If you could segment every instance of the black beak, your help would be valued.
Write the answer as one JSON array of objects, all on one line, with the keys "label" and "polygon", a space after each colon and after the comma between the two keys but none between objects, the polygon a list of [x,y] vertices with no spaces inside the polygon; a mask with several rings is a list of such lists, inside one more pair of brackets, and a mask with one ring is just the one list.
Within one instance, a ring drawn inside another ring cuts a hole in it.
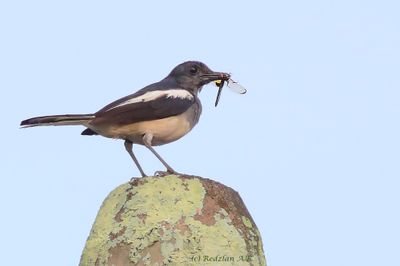
[{"label": "black beak", "polygon": [[210,82],[218,80],[226,81],[229,80],[230,76],[230,74],[222,72],[212,72],[210,73],[209,73],[201,75],[201,77],[203,85],[204,85]]}]

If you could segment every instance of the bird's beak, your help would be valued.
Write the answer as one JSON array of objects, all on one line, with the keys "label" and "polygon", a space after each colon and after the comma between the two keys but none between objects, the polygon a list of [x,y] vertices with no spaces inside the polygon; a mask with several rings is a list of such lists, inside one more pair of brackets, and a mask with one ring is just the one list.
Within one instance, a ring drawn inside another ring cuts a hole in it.
[{"label": "bird's beak", "polygon": [[202,83],[205,84],[209,83],[210,82],[218,80],[222,80],[226,81],[229,80],[230,76],[230,74],[222,72],[213,72],[209,73],[201,75]]}]

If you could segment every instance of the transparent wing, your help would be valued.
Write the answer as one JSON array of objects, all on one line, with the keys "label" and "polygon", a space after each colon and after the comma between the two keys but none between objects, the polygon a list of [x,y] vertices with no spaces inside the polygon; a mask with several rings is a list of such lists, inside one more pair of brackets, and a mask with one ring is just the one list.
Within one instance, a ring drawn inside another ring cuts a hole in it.
[{"label": "transparent wing", "polygon": [[245,94],[247,91],[244,87],[235,81],[231,79],[230,78],[227,82],[227,86],[233,91],[240,94]]}]

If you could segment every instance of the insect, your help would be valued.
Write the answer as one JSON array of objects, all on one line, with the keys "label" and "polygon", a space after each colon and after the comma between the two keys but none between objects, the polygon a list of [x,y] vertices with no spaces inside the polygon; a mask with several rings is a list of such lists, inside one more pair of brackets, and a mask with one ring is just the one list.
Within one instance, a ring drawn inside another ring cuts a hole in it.
[{"label": "insect", "polygon": [[[240,94],[245,94],[247,91],[244,87],[235,81],[229,78],[226,82],[228,87],[229,88],[233,91]],[[215,85],[219,87],[215,103],[215,107],[217,106],[221,95],[222,90],[223,86],[224,88],[225,80],[217,80],[216,82],[215,80]]]}]

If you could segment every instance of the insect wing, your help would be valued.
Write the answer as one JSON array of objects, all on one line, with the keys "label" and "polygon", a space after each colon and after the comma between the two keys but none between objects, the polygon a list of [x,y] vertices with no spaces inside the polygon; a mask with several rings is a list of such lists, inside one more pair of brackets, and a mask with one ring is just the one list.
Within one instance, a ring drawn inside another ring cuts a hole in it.
[{"label": "insect wing", "polygon": [[247,91],[243,86],[236,82],[231,79],[230,78],[227,82],[227,86],[233,91],[240,94],[245,94]]}]

